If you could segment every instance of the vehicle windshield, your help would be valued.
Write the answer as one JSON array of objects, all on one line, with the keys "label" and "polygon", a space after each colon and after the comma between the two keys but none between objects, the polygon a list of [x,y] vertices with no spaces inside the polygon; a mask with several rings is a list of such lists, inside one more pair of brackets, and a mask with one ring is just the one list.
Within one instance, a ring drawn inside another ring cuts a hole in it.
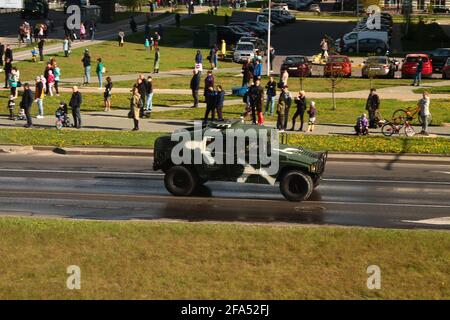
[{"label": "vehicle windshield", "polygon": [[387,63],[387,59],[383,57],[379,57],[375,58],[370,58],[367,60],[367,64],[385,64]]},{"label": "vehicle windshield", "polygon": [[285,63],[306,63],[306,59],[303,57],[287,57],[285,61]]},{"label": "vehicle windshield", "polygon": [[[419,61],[419,57],[407,57],[406,62],[413,63],[417,63]],[[422,62],[427,62],[428,60],[427,58],[423,57],[422,58]]]},{"label": "vehicle windshield", "polygon": [[236,50],[241,51],[252,51],[254,50],[254,46],[250,44],[237,44]]},{"label": "vehicle windshield", "polygon": [[329,62],[337,63],[341,63],[348,62],[348,59],[345,57],[330,57],[329,60]]}]

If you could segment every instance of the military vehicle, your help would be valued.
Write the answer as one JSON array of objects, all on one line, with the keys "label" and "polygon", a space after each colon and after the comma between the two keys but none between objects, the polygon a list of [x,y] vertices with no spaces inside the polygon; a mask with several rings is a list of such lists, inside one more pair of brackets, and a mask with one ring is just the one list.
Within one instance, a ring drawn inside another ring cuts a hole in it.
[{"label": "military vehicle", "polygon": [[[183,143],[178,138],[172,141],[177,132],[169,136],[159,137],[155,142],[153,167],[155,171],[162,170],[165,174],[164,182],[167,190],[175,196],[189,196],[194,194],[196,188],[209,181],[232,181],[242,183],[254,183],[274,185],[278,183],[282,194],[288,201],[300,201],[307,200],[319,182],[324,171],[327,158],[327,152],[314,152],[302,148],[288,145],[288,136],[284,134],[279,134],[277,130],[263,126],[246,124],[241,121],[230,121],[226,122],[213,122],[196,127],[185,129],[184,134],[189,136],[193,140]],[[174,160],[173,153],[178,154],[174,149],[181,150],[180,144],[188,148],[179,154],[188,155],[183,152],[192,152],[192,159],[182,163],[178,160]],[[194,161],[194,152],[201,152],[201,162]],[[252,152],[257,150],[256,162],[250,161]],[[245,162],[239,162],[238,158],[241,151],[245,156]],[[260,155],[265,153],[272,159],[270,163]],[[256,133],[252,139],[248,134],[249,130]],[[212,156],[222,161],[212,161],[207,159]],[[223,144],[221,148],[216,148],[217,141]],[[234,136],[230,139],[229,132],[233,132]],[[238,142],[239,138],[245,142]]]}]

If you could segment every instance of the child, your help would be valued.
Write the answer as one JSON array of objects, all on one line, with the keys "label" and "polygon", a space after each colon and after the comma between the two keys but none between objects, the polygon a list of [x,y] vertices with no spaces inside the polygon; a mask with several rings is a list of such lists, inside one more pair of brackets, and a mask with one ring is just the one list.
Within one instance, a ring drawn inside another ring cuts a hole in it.
[{"label": "child", "polygon": [[147,50],[149,50],[150,46],[150,43],[148,38],[146,38],[145,41],[144,45]]},{"label": "child", "polygon": [[10,114],[9,119],[11,120],[15,120],[14,112],[15,106],[15,99],[14,95],[10,95],[8,102],[8,107]]},{"label": "child", "polygon": [[362,114],[361,116],[357,118],[357,122],[355,128],[356,134],[359,135],[367,135],[369,134],[368,125],[369,127],[369,122],[367,118],[366,114]]},{"label": "child", "polygon": [[48,77],[47,79],[48,83],[49,95],[52,96],[53,96],[53,89],[55,82],[55,77],[52,70],[49,70],[48,73]]},{"label": "child", "polygon": [[38,51],[37,50],[35,46],[31,52],[32,56],[32,62],[36,62],[37,60]]},{"label": "child", "polygon": [[151,37],[149,42],[150,50],[151,51],[155,50],[154,49],[155,43],[153,39],[153,37]]},{"label": "child", "polygon": [[310,105],[310,109],[308,110],[309,120],[308,127],[308,131],[311,132],[314,130],[317,113],[317,110],[315,106],[315,102],[311,100]]}]

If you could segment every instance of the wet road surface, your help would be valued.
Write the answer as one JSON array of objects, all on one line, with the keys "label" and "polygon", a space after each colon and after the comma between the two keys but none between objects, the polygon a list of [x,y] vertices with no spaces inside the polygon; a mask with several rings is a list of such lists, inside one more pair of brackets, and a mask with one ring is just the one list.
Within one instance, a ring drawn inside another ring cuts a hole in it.
[{"label": "wet road surface", "polygon": [[234,183],[210,182],[200,189],[194,197],[184,198],[173,197],[164,189],[163,174],[151,170],[151,159],[140,157],[103,157],[42,155],[0,155],[0,215],[34,215],[55,216],[86,219],[124,220],[137,219],[172,219],[190,221],[230,221],[254,223],[330,224],[352,226],[368,226],[388,228],[429,228],[450,229],[450,181],[450,166],[373,162],[329,162],[323,181],[308,201],[300,203],[285,202],[277,186],[247,185]]}]

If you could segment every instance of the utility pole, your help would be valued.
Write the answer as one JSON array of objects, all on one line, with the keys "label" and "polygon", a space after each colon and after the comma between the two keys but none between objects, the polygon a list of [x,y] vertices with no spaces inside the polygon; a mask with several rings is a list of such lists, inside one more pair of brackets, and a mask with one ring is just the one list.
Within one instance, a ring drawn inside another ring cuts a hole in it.
[{"label": "utility pole", "polygon": [[267,51],[267,76],[270,77],[270,72],[271,68],[270,61],[270,57],[271,39],[271,0],[269,0],[268,22],[268,32]]}]

